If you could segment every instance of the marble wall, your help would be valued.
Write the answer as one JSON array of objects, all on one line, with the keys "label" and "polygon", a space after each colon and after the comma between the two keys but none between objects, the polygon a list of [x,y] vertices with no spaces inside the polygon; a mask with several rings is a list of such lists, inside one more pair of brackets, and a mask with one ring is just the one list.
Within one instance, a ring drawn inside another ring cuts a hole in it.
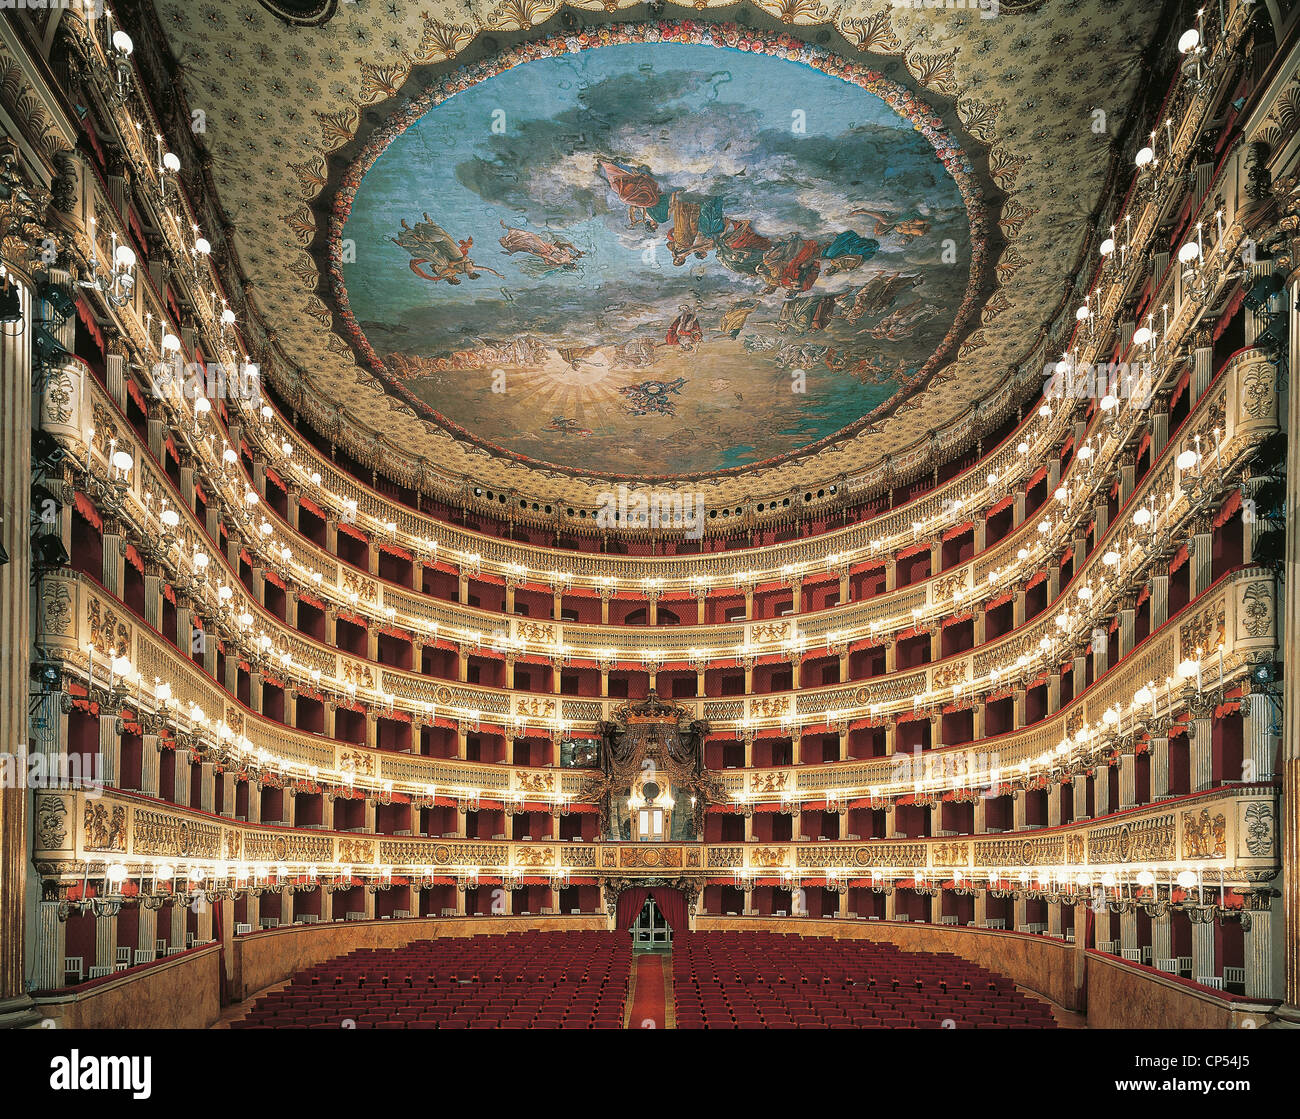
[{"label": "marble wall", "polygon": [[157,963],[137,973],[123,973],[120,978],[107,979],[88,989],[38,1001],[38,1009],[43,1017],[54,1021],[56,1029],[200,1029],[209,1027],[217,1021],[220,1011],[219,986],[219,946],[214,944],[198,948]]}]

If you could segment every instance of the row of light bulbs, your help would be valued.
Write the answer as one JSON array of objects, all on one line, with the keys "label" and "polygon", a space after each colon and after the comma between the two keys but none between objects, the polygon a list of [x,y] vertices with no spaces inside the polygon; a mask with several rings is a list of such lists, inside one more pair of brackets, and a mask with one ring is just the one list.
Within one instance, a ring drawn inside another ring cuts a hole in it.
[{"label": "row of light bulbs", "polygon": [[[177,355],[181,347],[179,340],[164,328],[160,342],[160,348],[164,354]],[[179,170],[179,160],[173,155],[162,151],[160,146],[159,164],[160,171],[174,173]],[[852,561],[855,556],[860,557],[864,549],[857,549],[851,552],[828,556],[828,567]],[[124,473],[130,469],[131,461],[128,452],[120,451],[112,456],[113,465]],[[173,509],[165,509],[162,514],[164,527],[175,528],[179,523],[179,514]],[[209,253],[202,251],[206,242],[201,238],[196,238],[192,255],[206,257]],[[1028,461],[1031,448],[1027,442],[1022,442],[1017,449],[1022,461]],[[226,308],[221,315],[222,326],[233,325],[234,313]],[[206,398],[200,397],[195,402],[196,412],[205,413],[210,410]],[[114,34],[114,47],[120,51],[126,44],[118,37],[126,34],[120,31]],[[1046,403],[1040,410],[1040,417],[1046,420],[1051,418],[1052,410]],[[785,565],[780,572],[786,577],[797,572],[793,565]],[[384,529],[394,535],[397,527],[393,521],[383,522]],[[881,540],[874,540],[871,545],[871,552],[878,552],[886,542]],[[999,480],[996,473],[990,473],[987,480],[990,488],[996,486]],[[263,406],[262,413],[263,419],[269,421],[274,414],[268,406]],[[913,522],[913,536],[926,526],[925,522]],[[555,572],[550,574],[564,577],[566,581],[578,578],[570,573]],[[890,548],[905,541],[905,534],[899,534],[898,540],[889,540]],[[476,566],[482,561],[477,553],[462,558],[473,561]],[[617,580],[612,577],[604,577],[601,584],[608,586],[616,584]],[[747,572],[744,576],[752,576],[756,580],[762,580],[763,572]],[[313,471],[310,476],[314,484],[319,484],[320,471]],[[195,565],[200,568],[206,567],[207,556],[203,554],[203,560]],[[521,573],[518,569],[521,565],[515,565],[513,575],[527,574],[527,568]],[[288,446],[292,452],[291,446],[286,439],[281,445],[281,449]],[[346,507],[355,510],[355,499]],[[426,538],[432,544],[436,547],[436,541]],[[699,650],[707,656],[711,651]],[[234,453],[227,447],[227,456]],[[945,522],[939,517],[939,527]],[[122,264],[128,263],[123,255]],[[295,460],[294,469],[300,468]],[[741,578],[740,582],[747,582],[747,578]],[[954,504],[960,509],[960,501]],[[241,617],[249,617],[246,611]],[[239,456],[234,455],[236,463]],[[197,235],[197,225],[194,229]]]}]

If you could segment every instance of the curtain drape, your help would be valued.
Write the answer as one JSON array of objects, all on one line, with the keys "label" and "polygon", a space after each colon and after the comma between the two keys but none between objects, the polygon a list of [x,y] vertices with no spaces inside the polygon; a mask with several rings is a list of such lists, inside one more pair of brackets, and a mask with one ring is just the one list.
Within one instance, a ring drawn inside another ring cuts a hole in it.
[{"label": "curtain drape", "polygon": [[650,892],[647,888],[627,888],[618,896],[616,911],[616,926],[621,929],[629,929],[636,920]]},{"label": "curtain drape", "polygon": [[649,895],[653,898],[673,933],[684,933],[688,931],[688,923],[686,899],[682,892],[673,888],[655,887],[649,891]]}]

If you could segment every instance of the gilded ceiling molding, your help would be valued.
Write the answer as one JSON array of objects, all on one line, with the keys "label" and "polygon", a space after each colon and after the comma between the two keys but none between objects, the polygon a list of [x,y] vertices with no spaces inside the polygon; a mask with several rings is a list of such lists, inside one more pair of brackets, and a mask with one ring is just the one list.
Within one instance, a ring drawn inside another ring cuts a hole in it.
[{"label": "gilded ceiling molding", "polygon": [[[984,315],[1040,318],[1047,295],[1059,307],[1061,269],[1068,263],[1055,248],[1062,205],[1091,202],[1093,175],[1078,142],[1048,170],[1020,153],[1039,129],[1077,117],[1072,100],[1096,95],[1085,72],[1062,81],[1063,97],[1044,97],[1033,67],[1044,60],[1034,44],[1051,32],[1073,36],[1083,45],[1139,44],[1147,31],[1127,25],[1138,17],[1119,9],[1090,14],[1075,8],[1002,4],[1037,23],[980,19],[979,13],[937,12],[880,6],[875,11],[811,4],[732,5],[706,5],[741,25],[783,27],[821,45],[842,34],[845,58],[857,47],[903,68],[907,79],[936,96],[945,89],[953,123],[986,146],[988,170],[997,189],[1014,193],[1023,223],[1003,230],[1017,242],[996,265],[997,279],[1007,290]],[[258,292],[252,341],[271,348],[263,367],[304,418],[316,423],[337,412],[336,399],[348,402],[333,430],[339,445],[405,483],[442,474],[441,493],[457,476],[549,503],[590,506],[608,481],[603,473],[578,471],[575,475],[512,463],[455,440],[399,401],[347,390],[348,383],[380,390],[378,380],[356,368],[347,345],[325,326],[314,266],[304,252],[296,261],[282,255],[272,273],[259,263],[279,252],[269,218],[235,188],[222,188],[222,169],[236,155],[218,144],[212,164],[219,196],[229,194],[242,209],[239,254]],[[361,49],[357,67],[328,68],[329,39],[308,45],[307,67],[324,58],[324,68],[310,74],[330,82],[331,96],[324,105],[304,95],[293,123],[284,125],[291,158],[269,157],[256,172],[308,204],[282,230],[315,228],[329,170],[325,156],[424,61],[476,59],[534,32],[549,19],[565,30],[597,28],[602,21],[641,15],[640,5],[511,3],[480,10],[434,5],[399,19],[401,38],[382,53]],[[1035,380],[1027,373],[1048,340],[1043,330],[1028,344],[996,335],[982,347],[976,343],[931,382],[946,385],[943,394],[920,393],[914,403],[819,454],[794,453],[777,467],[747,466],[742,479],[708,479],[719,507],[826,486],[830,479],[860,476],[890,456],[907,466],[887,472],[894,478],[924,477],[926,465],[904,448],[949,448],[967,444],[1014,412]],[[200,25],[177,0],[160,0],[160,24],[188,76],[240,44],[216,21]],[[1105,88],[1121,115],[1132,98],[1134,75],[1122,67]],[[367,35],[367,27],[341,6],[329,34]],[[224,88],[220,76],[188,79],[210,101]],[[245,53],[254,73],[244,82],[254,91],[283,71],[262,71]],[[676,13],[690,8],[656,4],[650,14]],[[254,226],[262,232],[250,255],[248,244]],[[326,369],[347,369],[346,377],[321,376]],[[248,91],[232,108],[247,111]]]}]

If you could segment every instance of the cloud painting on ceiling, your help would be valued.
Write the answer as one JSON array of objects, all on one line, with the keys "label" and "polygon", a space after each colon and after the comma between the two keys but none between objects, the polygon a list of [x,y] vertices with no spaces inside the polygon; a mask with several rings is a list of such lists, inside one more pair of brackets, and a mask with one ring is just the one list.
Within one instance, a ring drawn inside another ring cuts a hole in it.
[{"label": "cloud painting on ceiling", "polygon": [[896,407],[949,356],[973,310],[985,239],[970,164],[930,106],[883,75],[812,46],[748,34],[740,50],[715,40],[710,30],[679,31],[672,42],[641,25],[617,25],[586,41],[556,39],[527,44],[440,80],[378,130],[339,188],[330,247],[335,299],[349,335],[365,363],[427,407],[429,417],[495,450],[571,470],[600,473],[709,474],[782,459]]}]

